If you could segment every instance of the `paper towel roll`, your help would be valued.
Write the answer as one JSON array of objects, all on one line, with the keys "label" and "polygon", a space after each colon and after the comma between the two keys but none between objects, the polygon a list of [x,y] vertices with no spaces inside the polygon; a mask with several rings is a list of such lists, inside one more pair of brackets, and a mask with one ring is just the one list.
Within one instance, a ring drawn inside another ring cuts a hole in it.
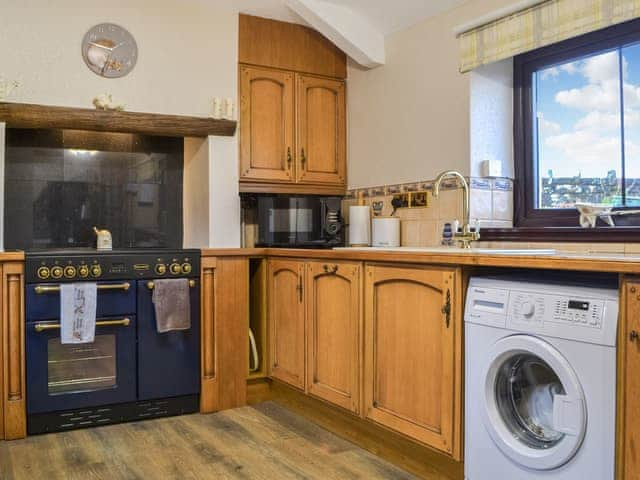
[{"label": "paper towel roll", "polygon": [[370,242],[370,206],[349,206],[349,226],[348,233],[350,246],[369,246]]}]

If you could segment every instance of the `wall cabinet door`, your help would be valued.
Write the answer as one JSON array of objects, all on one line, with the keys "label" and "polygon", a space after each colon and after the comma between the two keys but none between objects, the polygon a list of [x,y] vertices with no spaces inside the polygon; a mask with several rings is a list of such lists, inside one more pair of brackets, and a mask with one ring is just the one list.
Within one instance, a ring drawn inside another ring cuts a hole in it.
[{"label": "wall cabinet door", "polygon": [[306,183],[345,184],[346,180],[346,115],[345,82],[302,75],[297,75],[297,154],[298,158],[297,181]]},{"label": "wall cabinet door", "polygon": [[241,93],[240,108],[240,178],[248,180],[278,182],[293,182],[295,178],[294,158],[295,154],[294,135],[294,74],[290,72],[242,66],[240,70]]},{"label": "wall cabinet door", "polygon": [[365,340],[364,393],[365,417],[455,457],[459,456],[459,447],[453,443],[459,432],[461,395],[456,385],[461,383],[461,367],[459,346],[460,314],[455,269],[431,267],[419,268],[376,266],[367,265],[365,277]]},{"label": "wall cabinet door", "polygon": [[269,260],[268,311],[270,346],[270,375],[275,378],[301,389],[305,389],[305,323],[304,300],[304,263],[293,260]]},{"label": "wall cabinet door", "polygon": [[348,262],[329,263],[321,262],[308,262],[306,280],[307,292],[307,389],[308,393],[356,413],[359,413],[360,355],[361,297],[360,264]]}]

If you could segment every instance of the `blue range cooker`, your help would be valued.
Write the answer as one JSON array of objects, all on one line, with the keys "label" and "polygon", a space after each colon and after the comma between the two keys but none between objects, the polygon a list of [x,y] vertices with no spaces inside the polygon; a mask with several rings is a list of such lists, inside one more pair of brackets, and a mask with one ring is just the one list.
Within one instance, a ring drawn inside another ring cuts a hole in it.
[{"label": "blue range cooker", "polygon": [[[101,252],[94,250],[67,250],[30,253],[26,254],[26,323],[27,429],[29,434],[66,430],[134,420],[196,412],[199,408],[200,378],[200,292],[199,288],[200,250],[136,250]],[[62,344],[60,340],[60,284],[73,282],[96,282],[98,294],[95,342],[81,344]],[[152,296],[155,280],[162,278],[188,278],[190,288],[191,329],[158,333]]]}]

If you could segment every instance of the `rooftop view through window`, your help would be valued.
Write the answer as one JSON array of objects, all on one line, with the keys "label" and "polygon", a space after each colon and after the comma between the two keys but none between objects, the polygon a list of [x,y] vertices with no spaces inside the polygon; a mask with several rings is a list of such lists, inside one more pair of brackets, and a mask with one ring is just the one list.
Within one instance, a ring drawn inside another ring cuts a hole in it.
[{"label": "rooftop view through window", "polygon": [[603,203],[619,207],[640,206],[640,44],[633,44],[542,69],[534,73],[533,83],[534,125],[534,162],[537,156],[536,209],[572,208],[575,202]]}]

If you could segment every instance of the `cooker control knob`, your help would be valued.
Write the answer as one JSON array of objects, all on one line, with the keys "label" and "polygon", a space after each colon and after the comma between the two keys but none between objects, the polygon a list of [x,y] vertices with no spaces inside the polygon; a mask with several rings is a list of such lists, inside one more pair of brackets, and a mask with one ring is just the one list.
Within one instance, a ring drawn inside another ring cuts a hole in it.
[{"label": "cooker control knob", "polygon": [[38,268],[37,273],[37,277],[40,279],[45,280],[49,278],[50,276],[50,270],[47,266],[42,266]]},{"label": "cooker control knob", "polygon": [[191,273],[192,269],[192,267],[190,263],[186,262],[181,265],[181,269],[184,274],[188,274]]},{"label": "cooker control knob", "polygon": [[78,268],[78,273],[80,277],[84,278],[88,277],[89,273],[89,269],[88,266],[84,265],[83,265]]},{"label": "cooker control knob", "polygon": [[164,275],[166,272],[166,265],[162,264],[156,264],[155,269],[156,274],[160,275]]},{"label": "cooker control knob", "polygon": [[100,265],[93,265],[90,270],[92,276],[95,277],[100,277],[102,273],[102,270]]},{"label": "cooker control knob", "polygon": [[51,270],[51,277],[55,279],[59,279],[62,277],[64,272],[62,267],[58,266],[54,266]]},{"label": "cooker control knob", "polygon": [[176,275],[180,274],[182,272],[182,268],[180,264],[176,263],[172,263],[169,268],[171,274]]},{"label": "cooker control knob", "polygon": [[77,272],[75,267],[73,266],[68,266],[64,268],[64,275],[65,277],[70,279],[75,277]]}]

